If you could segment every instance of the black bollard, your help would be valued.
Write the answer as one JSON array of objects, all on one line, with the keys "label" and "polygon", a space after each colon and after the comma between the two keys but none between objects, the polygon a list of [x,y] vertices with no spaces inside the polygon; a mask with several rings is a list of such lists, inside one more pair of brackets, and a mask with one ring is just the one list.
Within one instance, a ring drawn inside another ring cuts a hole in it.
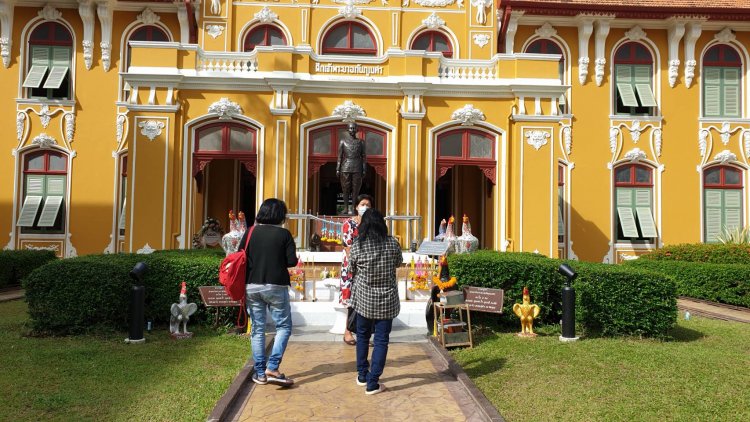
[{"label": "black bollard", "polygon": [[575,289],[569,285],[565,285],[562,290],[562,305],[563,310],[562,321],[562,338],[571,339],[575,338]]},{"label": "black bollard", "polygon": [[129,276],[139,285],[133,286],[131,292],[129,338],[124,341],[127,343],[143,343],[145,340],[143,333],[144,327],[145,292],[145,288],[142,284],[143,277],[149,267],[143,262],[138,262],[130,272]]},{"label": "black bollard", "polygon": [[558,272],[567,278],[566,283],[562,290],[562,334],[560,337],[560,341],[574,341],[578,339],[575,334],[575,291],[572,285],[573,280],[577,277],[577,273],[567,264],[563,264],[558,267]]},{"label": "black bollard", "polygon": [[129,337],[127,341],[129,343],[139,343],[145,341],[144,334],[144,315],[145,293],[145,286],[133,286],[131,292],[130,315]]}]

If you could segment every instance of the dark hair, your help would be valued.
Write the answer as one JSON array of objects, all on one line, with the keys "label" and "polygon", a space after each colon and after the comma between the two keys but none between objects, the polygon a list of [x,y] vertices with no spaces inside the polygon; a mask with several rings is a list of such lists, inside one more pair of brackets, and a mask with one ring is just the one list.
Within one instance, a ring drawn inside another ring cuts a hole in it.
[{"label": "dark hair", "polygon": [[368,200],[370,203],[370,207],[373,208],[375,207],[375,203],[374,199],[371,195],[365,194],[361,194],[357,196],[356,201],[354,205],[357,206],[363,200]]},{"label": "dark hair", "polygon": [[358,230],[358,240],[363,242],[369,239],[371,239],[379,243],[384,241],[388,235],[388,230],[383,216],[381,212],[374,208],[370,208],[362,215]]},{"label": "dark hair", "polygon": [[266,224],[277,225],[282,223],[286,219],[287,211],[287,207],[284,201],[274,198],[268,198],[262,203],[256,215],[256,222],[260,224]]}]

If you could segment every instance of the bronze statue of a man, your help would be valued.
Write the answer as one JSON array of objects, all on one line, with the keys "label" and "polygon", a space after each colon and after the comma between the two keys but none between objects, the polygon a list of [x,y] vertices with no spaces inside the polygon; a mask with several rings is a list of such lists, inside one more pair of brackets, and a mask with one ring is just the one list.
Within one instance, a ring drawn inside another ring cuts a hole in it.
[{"label": "bronze statue of a man", "polygon": [[338,155],[336,173],[340,180],[343,192],[344,206],[344,213],[353,214],[353,210],[352,203],[357,197],[361,188],[363,178],[366,172],[366,158],[365,145],[363,140],[356,137],[358,129],[356,123],[352,122],[348,126],[347,134],[341,139],[338,149]]}]

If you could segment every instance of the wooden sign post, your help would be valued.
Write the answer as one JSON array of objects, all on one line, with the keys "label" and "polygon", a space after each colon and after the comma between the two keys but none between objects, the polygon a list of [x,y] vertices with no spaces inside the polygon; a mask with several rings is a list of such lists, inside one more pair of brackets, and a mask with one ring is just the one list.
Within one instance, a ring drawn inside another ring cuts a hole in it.
[{"label": "wooden sign post", "polygon": [[218,326],[219,307],[237,307],[241,306],[240,302],[232,300],[226,293],[223,286],[200,286],[199,289],[200,295],[203,302],[206,307],[216,307],[214,328]]}]

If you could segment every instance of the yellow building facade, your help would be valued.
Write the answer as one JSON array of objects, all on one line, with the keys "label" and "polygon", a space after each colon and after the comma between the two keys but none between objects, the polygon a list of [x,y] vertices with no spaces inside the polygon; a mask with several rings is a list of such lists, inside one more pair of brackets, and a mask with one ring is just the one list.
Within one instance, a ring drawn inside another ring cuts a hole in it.
[{"label": "yellow building facade", "polygon": [[[407,248],[417,238],[435,236],[441,218],[468,215],[481,247],[505,251],[534,251],[545,255],[615,263],[669,243],[713,241],[719,229],[747,224],[750,139],[747,62],[750,25],[741,21],[741,7],[703,12],[642,7],[634,11],[579,2],[565,9],[556,1],[419,0],[247,1],[208,0],[204,2],[56,1],[47,2],[0,0],[0,132],[0,243],[7,249],[51,249],[65,257],[91,253],[146,252],[156,249],[189,248],[207,218],[216,218],[227,228],[227,210],[242,210],[251,217],[263,198],[278,197],[297,215],[336,215],[339,185],[334,173],[338,140],[348,121],[357,122],[368,153],[368,170],[362,191],[373,195],[383,214],[415,220],[394,222],[392,230]],[[288,223],[301,248],[306,248],[311,228],[293,219]]]}]

